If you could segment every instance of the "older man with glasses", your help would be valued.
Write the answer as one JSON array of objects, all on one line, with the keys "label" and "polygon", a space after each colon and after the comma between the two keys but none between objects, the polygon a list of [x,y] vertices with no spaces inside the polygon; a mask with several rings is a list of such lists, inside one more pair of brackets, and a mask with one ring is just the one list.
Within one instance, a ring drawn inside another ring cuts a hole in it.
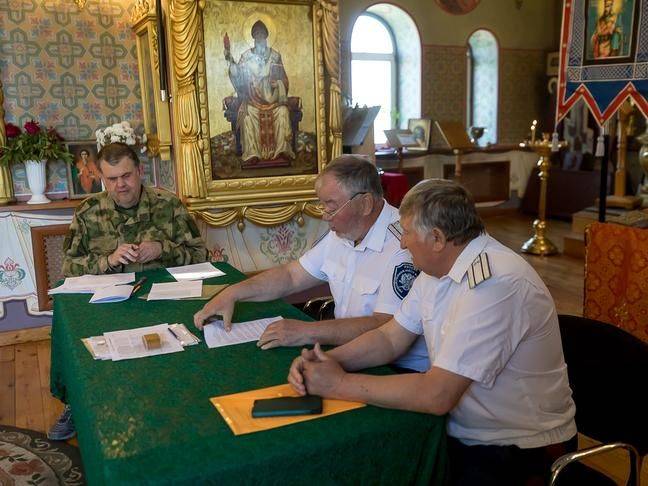
[{"label": "older man with glasses", "polygon": [[[290,319],[284,319],[271,324],[260,338],[258,346],[264,350],[280,346],[296,346],[316,343],[338,345],[346,343],[365,332],[376,328],[390,320],[409,290],[418,273],[413,266],[409,252],[400,248],[400,231],[398,210],[384,200],[379,177],[375,167],[367,161],[356,156],[344,155],[330,163],[318,177],[315,186],[323,216],[331,230],[298,260],[268,270],[245,281],[227,288],[206,304],[194,317],[194,324],[201,329],[212,315],[221,314],[226,328],[230,329],[234,306],[237,301],[268,301],[313,287],[325,281],[329,283],[335,303],[335,319],[313,323]],[[415,342],[407,353],[393,364],[400,370],[421,372],[429,369],[429,359],[423,338]]]}]

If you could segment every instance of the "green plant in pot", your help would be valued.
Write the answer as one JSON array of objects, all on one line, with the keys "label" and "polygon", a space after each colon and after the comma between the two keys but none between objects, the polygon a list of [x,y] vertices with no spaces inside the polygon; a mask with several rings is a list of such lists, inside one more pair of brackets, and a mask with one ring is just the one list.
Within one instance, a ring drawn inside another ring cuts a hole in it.
[{"label": "green plant in pot", "polygon": [[63,160],[68,163],[72,162],[72,156],[63,143],[63,139],[53,128],[43,129],[38,122],[32,120],[24,124],[24,131],[12,123],[5,123],[5,132],[7,141],[5,146],[0,147],[0,164],[5,165],[24,163],[28,182],[32,195],[27,204],[38,204],[50,202],[44,193],[46,185],[46,163],[50,160]]}]

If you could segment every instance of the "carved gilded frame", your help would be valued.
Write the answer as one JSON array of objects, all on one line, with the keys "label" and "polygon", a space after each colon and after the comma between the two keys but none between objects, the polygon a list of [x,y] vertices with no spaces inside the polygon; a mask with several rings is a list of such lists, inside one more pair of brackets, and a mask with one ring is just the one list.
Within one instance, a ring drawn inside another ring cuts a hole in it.
[{"label": "carved gilded frame", "polygon": [[155,0],[137,0],[131,13],[132,28],[136,35],[136,42],[144,121],[144,128],[147,135],[147,151],[150,157],[159,157],[163,160],[171,160],[171,154],[172,138],[170,120],[170,109],[168,100],[161,99],[160,92],[160,79],[161,59],[160,54],[165,57],[166,53],[160,53],[160,46],[157,30],[157,18]]},{"label": "carved gilded frame", "polygon": [[[318,174],[212,180],[210,146],[203,18],[206,0],[169,0],[169,50],[172,68],[171,83],[174,141],[179,191],[190,210],[196,213],[212,226],[225,226],[238,221],[241,229],[244,218],[263,226],[279,224],[295,217],[301,222],[303,213],[317,217],[321,215],[313,203],[316,198],[313,184]],[[316,113],[318,153],[318,173],[330,159],[339,156],[342,151],[339,40],[339,21],[337,0],[293,0],[281,3],[308,5],[312,8],[313,31],[315,51]]]}]

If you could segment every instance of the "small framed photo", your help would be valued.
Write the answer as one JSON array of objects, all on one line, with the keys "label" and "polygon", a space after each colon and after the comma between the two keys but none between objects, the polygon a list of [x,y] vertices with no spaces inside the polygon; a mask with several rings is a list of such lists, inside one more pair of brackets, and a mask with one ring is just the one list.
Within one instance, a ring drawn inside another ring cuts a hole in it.
[{"label": "small framed photo", "polygon": [[76,142],[67,142],[68,149],[73,156],[73,162],[68,165],[67,174],[69,199],[75,199],[84,198],[88,196],[102,191],[103,187],[101,179],[101,175],[98,166],[96,141],[80,141]]},{"label": "small framed photo", "polygon": [[417,143],[417,146],[413,147],[408,147],[408,151],[427,151],[429,148],[432,123],[432,119],[408,119],[408,129],[412,132],[413,136]]}]

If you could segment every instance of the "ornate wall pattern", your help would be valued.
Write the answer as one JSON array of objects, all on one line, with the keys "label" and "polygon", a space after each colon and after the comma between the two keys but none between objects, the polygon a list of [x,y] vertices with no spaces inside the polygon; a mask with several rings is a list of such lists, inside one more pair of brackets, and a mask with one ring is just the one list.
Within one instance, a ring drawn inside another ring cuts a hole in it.
[{"label": "ornate wall pattern", "polygon": [[[422,116],[436,120],[458,120],[466,122],[467,69],[466,47],[460,46],[450,46],[424,45],[422,52],[422,99],[421,104]],[[432,130],[431,144],[434,147],[445,147],[443,140],[436,128]]]},{"label": "ornate wall pattern", "polygon": [[[529,128],[533,119],[541,119],[549,102],[549,95],[546,88],[547,78],[545,74],[546,64],[546,53],[541,50],[500,49],[500,59],[499,143],[518,143],[528,136]],[[543,131],[553,131],[553,127],[539,127]]]},{"label": "ornate wall pattern", "polygon": [[79,10],[74,2],[23,0],[18,2],[2,0],[0,4],[0,72],[5,91],[5,108],[7,121],[20,125],[32,118],[47,126],[53,126],[68,140],[93,139],[95,129],[126,119],[134,126],[142,124],[142,111],[134,33],[130,27],[129,12],[132,3],[125,0],[89,0],[84,9]]},{"label": "ornate wall pattern", "polygon": [[262,227],[247,223],[243,232],[239,231],[236,224],[221,228],[208,227],[202,219],[197,218],[197,223],[205,236],[206,244],[212,261],[226,261],[244,272],[250,272],[262,270],[297,259],[310,248],[320,235],[328,231],[328,224],[322,220],[304,216],[304,226],[299,226],[295,219],[274,227]]},{"label": "ornate wall pattern", "polygon": [[[0,0],[0,78],[4,86],[6,121],[22,126],[28,120],[35,119],[45,126],[54,126],[66,140],[94,140],[94,130],[126,119],[135,127],[142,125],[143,121],[135,39],[130,23],[130,11],[133,3],[126,0],[89,0],[84,9],[79,10],[73,1],[60,2],[56,0]],[[66,194],[67,184],[64,170],[48,170],[48,194]],[[23,169],[17,166],[12,169],[16,194],[29,194]],[[144,164],[149,172],[153,171],[152,164],[145,160]]]}]

